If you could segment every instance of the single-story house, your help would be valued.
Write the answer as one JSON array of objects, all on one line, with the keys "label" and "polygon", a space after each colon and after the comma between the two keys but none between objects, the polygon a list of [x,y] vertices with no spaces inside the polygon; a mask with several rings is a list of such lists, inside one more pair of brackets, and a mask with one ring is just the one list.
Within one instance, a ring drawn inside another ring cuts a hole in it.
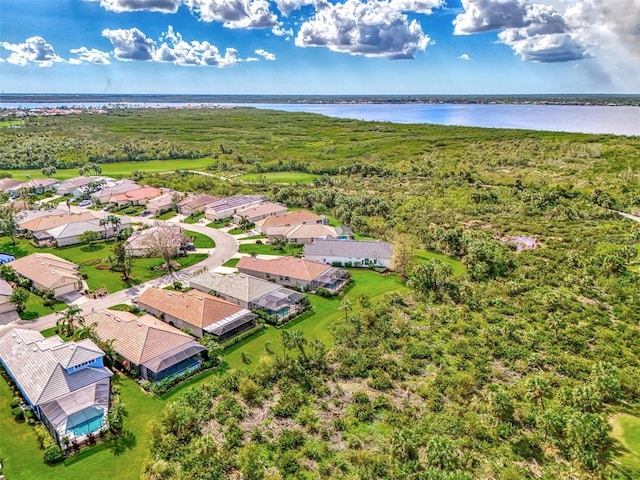
[{"label": "single-story house", "polygon": [[82,280],[78,270],[78,266],[75,264],[49,253],[34,253],[29,255],[15,260],[9,263],[18,274],[32,281],[33,287],[39,291],[49,290],[53,291],[56,297],[82,289]]},{"label": "single-story house", "polygon": [[[271,231],[272,235],[268,235],[269,242],[271,242],[277,238],[282,238],[290,242],[300,244],[310,244],[314,239],[330,237],[336,237],[337,233],[336,228],[328,225],[320,224],[310,224],[308,225],[297,225],[290,227],[281,235],[275,235]],[[276,227],[267,230],[276,230],[280,227]]]},{"label": "single-story house", "polygon": [[211,204],[220,200],[220,198],[206,194],[189,194],[177,204],[179,213],[186,215],[194,215],[205,211],[206,207]]},{"label": "single-story house", "polygon": [[20,221],[18,225],[19,231],[33,233],[48,230],[71,223],[95,220],[96,216],[91,212],[87,211],[75,214],[65,212],[60,214],[56,213],[36,216],[29,219]]},{"label": "single-story house", "polygon": [[235,196],[224,198],[207,206],[205,210],[205,217],[211,221],[216,221],[231,217],[240,211],[256,206],[266,200],[265,196],[253,195],[238,195]]},{"label": "single-story house", "polygon": [[244,217],[251,223],[255,223],[256,222],[272,216],[279,216],[287,213],[287,207],[281,204],[270,202],[264,202],[256,206],[245,210],[242,210],[232,216],[233,222],[239,225]]},{"label": "single-story house", "polygon": [[287,227],[287,228],[298,225],[323,224],[327,223],[326,217],[314,213],[307,210],[298,210],[277,216],[272,216],[256,222],[256,227],[259,232],[264,235],[269,235],[270,229]]},{"label": "single-story house", "polygon": [[18,197],[18,192],[20,188],[25,182],[11,178],[2,178],[0,181],[0,191],[4,191],[8,192],[11,197],[14,198]]},{"label": "single-story house", "polygon": [[335,293],[340,290],[347,282],[350,274],[345,270],[322,263],[289,256],[273,258],[268,260],[248,256],[241,258],[236,266],[239,272],[290,287],[295,287],[314,291],[321,287]]},{"label": "single-story house", "polygon": [[154,198],[148,201],[146,205],[146,208],[151,214],[156,215],[161,214],[170,210],[174,208],[175,202],[174,196],[176,195],[176,192],[172,193],[165,193]]},{"label": "single-story house", "polygon": [[145,205],[150,200],[163,194],[163,191],[158,188],[149,186],[113,195],[109,200],[109,202],[120,207],[120,206],[133,205]]},{"label": "single-story house", "polygon": [[121,222],[117,225],[107,224],[101,225],[99,219],[84,221],[70,223],[46,230],[35,232],[33,234],[34,241],[41,246],[55,242],[58,247],[73,245],[80,243],[79,236],[88,231],[93,231],[99,233],[102,239],[107,239],[116,237],[122,230],[131,227],[131,221],[129,217],[122,216],[118,216]]},{"label": "single-story house", "polygon": [[8,282],[3,279],[0,279],[0,313],[5,313],[12,312],[16,310],[16,305],[10,302],[10,298],[12,294],[13,290],[11,286]]},{"label": "single-story house", "polygon": [[97,186],[100,181],[106,181],[106,177],[90,176],[78,176],[80,177],[71,178],[63,181],[57,186],[56,191],[58,195],[67,195],[75,193],[81,193],[78,195],[72,195],[75,197],[83,194],[81,192],[90,190],[92,184]]},{"label": "single-story house", "polygon": [[30,192],[36,194],[41,194],[45,192],[55,192],[58,184],[62,181],[50,178],[43,179],[39,178],[28,181],[22,184],[19,188],[25,188]]},{"label": "single-story house", "polygon": [[139,317],[129,312],[110,310],[104,310],[85,315],[85,322],[90,325],[95,323],[95,333],[103,341],[113,340],[113,347],[117,355],[117,361],[130,369],[134,369],[141,378],[151,381],[159,381],[171,376],[186,372],[198,367],[202,362],[201,353],[207,349],[189,335],[148,314]]},{"label": "single-story house", "polygon": [[330,264],[342,266],[365,267],[374,267],[378,266],[388,268],[392,268],[393,248],[393,244],[387,242],[377,241],[340,240],[333,238],[317,239],[310,244],[305,245],[303,252],[304,258],[315,261]]},{"label": "single-story house", "polygon": [[199,291],[179,292],[150,288],[137,297],[136,301],[139,307],[148,312],[159,316],[165,321],[179,328],[188,328],[196,337],[201,337],[206,333],[213,335],[218,341],[223,342],[254,326],[257,316],[247,309],[232,303]]},{"label": "single-story house", "polygon": [[178,255],[186,240],[183,229],[178,225],[166,224],[162,224],[152,227],[134,232],[125,242],[125,248],[130,251],[133,256],[142,257],[149,256],[151,245],[157,243],[157,239],[161,239],[163,245],[170,244],[175,248],[175,255]]},{"label": "single-story house", "polygon": [[290,318],[304,310],[308,302],[306,295],[265,280],[245,274],[223,275],[210,272],[206,272],[191,278],[188,282],[191,287],[202,292],[208,293],[250,310],[260,309],[269,315],[276,316],[281,319]]},{"label": "single-story house", "polygon": [[91,194],[91,199],[97,203],[108,203],[111,197],[115,195],[132,191],[141,188],[138,184],[130,180],[124,180],[116,181],[115,184],[108,183],[105,187]]},{"label": "single-story house", "polygon": [[0,338],[0,362],[16,384],[27,403],[60,445],[65,445],[63,439],[82,441],[87,435],[98,432],[107,425],[107,413],[110,401],[110,385],[112,372],[105,367],[103,362],[104,352],[88,339],[75,342],[65,342],[58,336],[45,338],[37,331],[22,329],[13,329]]}]

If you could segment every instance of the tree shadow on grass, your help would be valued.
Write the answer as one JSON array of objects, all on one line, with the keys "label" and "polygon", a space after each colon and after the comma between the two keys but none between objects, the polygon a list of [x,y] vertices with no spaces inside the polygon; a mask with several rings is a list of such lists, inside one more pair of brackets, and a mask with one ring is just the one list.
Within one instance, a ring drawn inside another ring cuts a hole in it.
[{"label": "tree shadow on grass", "polygon": [[122,454],[127,450],[133,449],[137,444],[137,442],[135,434],[125,429],[121,433],[117,438],[109,442],[108,444],[114,456],[118,456]]},{"label": "tree shadow on grass", "polygon": [[103,245],[86,245],[88,246],[81,247],[80,250],[84,252],[94,252],[99,251],[104,249],[106,247]]}]

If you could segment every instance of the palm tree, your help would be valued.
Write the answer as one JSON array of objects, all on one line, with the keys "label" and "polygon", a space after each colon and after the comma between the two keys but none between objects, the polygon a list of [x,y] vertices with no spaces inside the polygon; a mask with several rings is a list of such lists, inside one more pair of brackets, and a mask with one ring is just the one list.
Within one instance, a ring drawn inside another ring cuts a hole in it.
[{"label": "palm tree", "polygon": [[343,299],[339,307],[339,311],[344,311],[345,313],[345,323],[348,319],[348,314],[353,310],[353,306],[352,302],[346,299]]},{"label": "palm tree", "polygon": [[304,360],[308,359],[307,358],[306,353],[303,346],[307,344],[307,340],[303,335],[302,331],[298,330],[293,330],[289,332],[289,341],[291,346],[299,349],[300,353]]},{"label": "palm tree", "polygon": [[81,309],[76,305],[69,305],[68,308],[57,313],[61,317],[55,322],[61,334],[68,337],[72,336],[76,327],[76,324],[84,324],[84,319],[81,315]]},{"label": "palm tree", "polygon": [[83,319],[79,321],[79,327],[75,330],[74,335],[74,339],[79,340],[88,338],[94,341],[98,339],[95,332],[97,326],[96,322],[90,324],[86,324]]},{"label": "palm tree", "polygon": [[243,215],[240,218],[239,224],[240,228],[242,228],[246,233],[246,231],[251,223],[248,218],[247,216]]},{"label": "palm tree", "polygon": [[541,408],[544,410],[544,397],[548,395],[549,383],[545,378],[539,377],[533,377],[527,380],[527,387],[526,398],[529,400],[533,400],[540,403]]},{"label": "palm tree", "polygon": [[213,336],[209,335],[204,335],[200,340],[200,342],[206,349],[207,358],[219,364],[220,359],[220,355],[222,351],[222,348],[219,342],[215,340]]},{"label": "palm tree", "polygon": [[287,330],[282,330],[279,339],[283,347],[283,352],[285,357],[287,356],[286,354],[288,350],[289,350],[295,346],[292,343],[292,332],[291,332]]},{"label": "palm tree", "polygon": [[109,426],[109,428],[113,433],[122,431],[123,425],[124,420],[128,415],[125,404],[123,404],[120,400],[117,396],[111,405],[107,413],[107,419]]},{"label": "palm tree", "polygon": [[109,215],[108,214],[107,219],[112,226],[112,228],[116,233],[117,235],[119,232],[119,226],[121,223],[121,218],[116,215]]},{"label": "palm tree", "polygon": [[109,223],[108,219],[106,218],[101,218],[99,221],[99,225],[105,228],[105,239],[108,238],[107,227],[107,226]]}]

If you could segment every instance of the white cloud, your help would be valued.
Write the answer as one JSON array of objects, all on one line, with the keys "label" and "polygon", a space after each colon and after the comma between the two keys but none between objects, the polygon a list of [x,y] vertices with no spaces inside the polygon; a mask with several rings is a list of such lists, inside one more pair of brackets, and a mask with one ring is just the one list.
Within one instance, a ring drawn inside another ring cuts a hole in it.
[{"label": "white cloud", "polygon": [[12,53],[6,58],[6,62],[17,65],[24,66],[28,64],[33,63],[41,67],[50,67],[55,63],[65,61],[56,54],[53,47],[45,41],[45,39],[39,36],[35,36],[26,39],[24,43],[13,44],[8,42],[0,42],[0,46]]},{"label": "white cloud", "polygon": [[100,0],[100,5],[107,10],[120,13],[122,12],[139,11],[151,11],[167,13],[176,13],[183,0]]},{"label": "white cloud", "polygon": [[414,58],[416,52],[425,50],[430,40],[416,20],[409,21],[406,15],[391,7],[390,2],[379,0],[368,0],[364,2],[357,0],[346,0],[345,3],[332,4],[322,0],[316,2],[316,12],[314,16],[302,24],[295,40],[296,45],[302,47],[326,47],[333,51],[372,57],[384,57],[392,59],[403,59]]},{"label": "white cloud", "polygon": [[467,61],[471,60],[471,58],[468,54],[464,53],[458,57],[458,59]]},{"label": "white cloud", "polygon": [[389,0],[389,5],[390,7],[399,11],[420,13],[425,14],[431,14],[434,8],[438,8],[443,6],[445,2],[444,0]]},{"label": "white cloud", "polygon": [[114,57],[120,60],[129,61],[152,61],[155,49],[155,42],[146,36],[143,32],[136,28],[129,29],[118,29],[116,30],[104,29],[101,34],[110,41],[114,47]]},{"label": "white cloud", "polygon": [[243,61],[248,62],[258,62],[259,60],[259,58],[255,57],[248,57]]},{"label": "white cloud", "polygon": [[277,59],[276,58],[275,54],[269,52],[263,49],[256,49],[254,53],[264,58],[265,60],[270,61],[274,61]]},{"label": "white cloud", "polygon": [[97,49],[89,49],[86,47],[81,47],[79,48],[70,50],[70,53],[75,54],[79,57],[77,58],[70,58],[68,63],[74,64],[91,63],[103,65],[111,64],[109,60],[110,55],[108,52],[104,52]]},{"label": "white cloud", "polygon": [[285,37],[285,40],[289,40],[292,35],[293,37],[293,32],[292,28],[284,29],[280,23],[272,28],[272,33],[277,36],[281,36]]},{"label": "white cloud", "polygon": [[185,5],[187,5],[191,12],[205,22],[222,22],[225,27],[234,29],[239,28],[268,28],[278,25],[277,17],[270,9],[270,3],[266,0],[184,0]]},{"label": "white cloud", "polygon": [[462,0],[462,5],[465,11],[458,15],[454,21],[454,33],[458,35],[464,35],[508,28],[517,28],[525,26],[525,17],[527,13],[527,9],[526,0]]},{"label": "white cloud", "polygon": [[287,15],[293,11],[307,5],[312,5],[316,2],[313,0],[275,0],[278,10],[285,15]]}]

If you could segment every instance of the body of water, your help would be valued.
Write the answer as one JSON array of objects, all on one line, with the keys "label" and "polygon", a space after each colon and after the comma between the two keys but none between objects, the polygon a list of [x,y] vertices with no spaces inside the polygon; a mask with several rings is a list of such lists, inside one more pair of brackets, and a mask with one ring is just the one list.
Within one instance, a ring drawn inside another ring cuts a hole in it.
[{"label": "body of water", "polygon": [[[538,104],[411,104],[407,103],[389,104],[338,103],[334,104],[288,103],[221,103],[199,104],[175,103],[116,103],[109,106],[119,106],[157,108],[176,108],[190,106],[242,106],[293,112],[306,112],[341,118],[399,123],[425,123],[443,125],[485,127],[490,128],[512,128],[538,130],[640,136],[640,108],[629,106],[542,105]],[[0,103],[1,108],[25,108],[86,107],[101,108],[106,103],[92,102],[84,102],[80,104],[48,103]]]}]

